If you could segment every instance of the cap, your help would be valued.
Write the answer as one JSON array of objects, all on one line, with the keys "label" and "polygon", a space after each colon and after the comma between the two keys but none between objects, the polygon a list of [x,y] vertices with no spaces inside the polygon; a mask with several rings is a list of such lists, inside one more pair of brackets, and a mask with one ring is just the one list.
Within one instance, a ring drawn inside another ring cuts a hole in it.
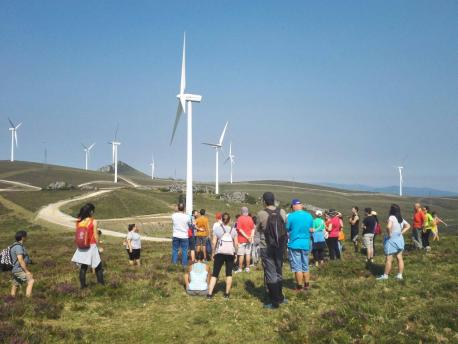
[{"label": "cap", "polygon": [[321,217],[323,214],[324,213],[320,210],[317,210],[315,213],[316,216]]},{"label": "cap", "polygon": [[300,200],[298,199],[294,199],[291,201],[291,205],[293,205],[291,206],[298,205],[302,204]]}]

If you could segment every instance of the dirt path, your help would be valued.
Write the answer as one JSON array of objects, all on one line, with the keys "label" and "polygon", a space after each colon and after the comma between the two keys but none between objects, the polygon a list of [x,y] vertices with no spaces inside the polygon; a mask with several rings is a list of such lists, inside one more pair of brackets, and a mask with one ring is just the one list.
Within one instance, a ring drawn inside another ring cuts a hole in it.
[{"label": "dirt path", "polygon": [[[64,227],[74,229],[76,219],[71,216],[64,213],[60,210],[61,207],[69,203],[75,202],[95,197],[96,197],[110,192],[114,190],[109,189],[107,190],[102,190],[94,192],[78,197],[66,200],[63,200],[49,205],[41,209],[38,213],[36,220],[43,220]],[[99,228],[103,233],[103,235],[121,238],[124,238],[126,234],[119,232],[101,228]],[[159,242],[169,242],[172,240],[168,238],[158,238],[154,237],[142,236],[142,240],[148,241]]]},{"label": "dirt path", "polygon": [[12,188],[2,189],[0,189],[0,192],[8,192],[27,191],[39,191],[43,190],[39,187],[33,186],[32,185],[19,182],[0,179],[0,183],[12,185]]}]

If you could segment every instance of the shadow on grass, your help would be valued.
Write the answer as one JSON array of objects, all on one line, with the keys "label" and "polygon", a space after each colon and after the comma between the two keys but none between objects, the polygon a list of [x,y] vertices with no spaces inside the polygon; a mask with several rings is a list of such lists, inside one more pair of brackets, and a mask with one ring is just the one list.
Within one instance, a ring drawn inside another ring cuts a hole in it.
[{"label": "shadow on grass", "polygon": [[265,303],[267,302],[267,292],[265,286],[263,285],[256,287],[253,281],[249,280],[248,280],[246,281],[245,282],[245,289],[248,293],[254,297],[256,297],[260,302]]},{"label": "shadow on grass", "polygon": [[385,273],[384,272],[385,265],[377,264],[371,263],[373,264],[366,264],[366,269],[371,272],[372,275],[377,277]]}]

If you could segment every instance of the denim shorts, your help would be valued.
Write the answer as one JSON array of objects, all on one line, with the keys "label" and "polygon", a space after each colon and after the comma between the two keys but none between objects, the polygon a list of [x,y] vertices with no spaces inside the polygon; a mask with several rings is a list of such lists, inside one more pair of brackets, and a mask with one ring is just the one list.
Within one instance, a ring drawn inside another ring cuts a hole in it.
[{"label": "denim shorts", "polygon": [[309,270],[309,251],[307,250],[297,249],[293,249],[289,248],[288,250],[288,254],[291,268],[292,272],[308,272]]},{"label": "denim shorts", "polygon": [[196,245],[199,246],[205,246],[208,240],[208,237],[206,236],[196,236]]},{"label": "denim shorts", "polygon": [[188,241],[189,243],[189,250],[194,251],[195,251],[196,247],[196,238],[194,235],[193,237],[189,237]]}]

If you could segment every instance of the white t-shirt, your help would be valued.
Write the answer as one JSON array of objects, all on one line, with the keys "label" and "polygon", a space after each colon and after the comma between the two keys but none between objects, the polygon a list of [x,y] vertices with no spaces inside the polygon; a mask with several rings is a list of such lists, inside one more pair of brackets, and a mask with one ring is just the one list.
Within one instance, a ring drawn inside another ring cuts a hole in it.
[{"label": "white t-shirt", "polygon": [[132,249],[141,249],[141,238],[139,234],[136,232],[132,231],[130,232],[129,232],[127,236],[127,240],[131,240],[131,243]]},{"label": "white t-shirt", "polygon": [[391,215],[389,218],[389,221],[392,225],[392,230],[391,228],[392,234],[398,233],[397,234],[401,233],[405,225],[408,225],[408,222],[404,220],[403,221],[401,224],[399,223],[397,218],[395,216]]},{"label": "white t-shirt", "polygon": [[173,237],[183,239],[188,239],[188,230],[190,221],[190,217],[186,214],[179,212],[172,214]]}]

